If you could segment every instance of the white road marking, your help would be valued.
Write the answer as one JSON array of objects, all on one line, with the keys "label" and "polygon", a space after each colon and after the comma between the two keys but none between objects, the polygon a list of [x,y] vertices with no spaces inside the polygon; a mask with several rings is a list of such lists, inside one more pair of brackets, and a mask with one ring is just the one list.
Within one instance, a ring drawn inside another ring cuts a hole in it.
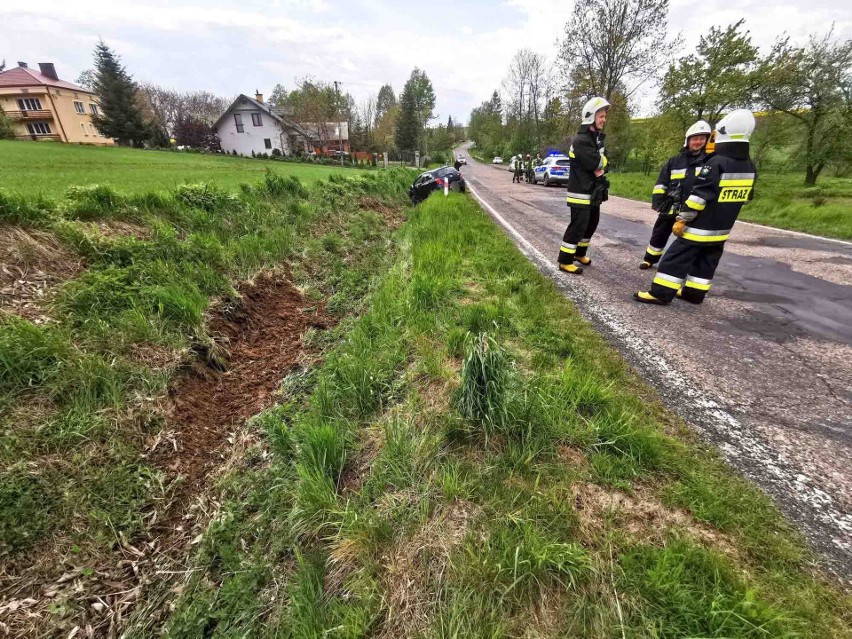
[{"label": "white road marking", "polygon": [[[636,359],[655,369],[664,385],[683,398],[685,404],[702,413],[706,423],[727,442],[719,446],[724,458],[736,468],[749,468],[737,460],[748,460],[754,467],[764,469],[764,476],[752,478],[767,480],[774,484],[778,493],[803,504],[811,514],[829,528],[837,532],[831,539],[831,543],[845,553],[852,552],[852,515],[842,513],[831,496],[816,486],[811,478],[800,473],[793,475],[790,470],[791,464],[779,463],[784,461],[782,453],[767,446],[720,404],[712,399],[638,337],[617,316],[583,293],[584,305],[577,305],[587,319],[603,323],[616,336],[620,338]],[[561,273],[553,260],[548,259],[475,190],[468,179],[467,186],[472,195],[511,236],[525,255],[542,271],[554,277],[560,287],[576,295],[581,291]]]}]

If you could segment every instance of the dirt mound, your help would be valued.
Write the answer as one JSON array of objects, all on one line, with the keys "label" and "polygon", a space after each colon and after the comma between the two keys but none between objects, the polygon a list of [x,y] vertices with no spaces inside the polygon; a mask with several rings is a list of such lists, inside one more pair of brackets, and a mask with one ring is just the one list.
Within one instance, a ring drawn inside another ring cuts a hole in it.
[{"label": "dirt mound", "polygon": [[37,324],[48,321],[49,317],[42,306],[42,301],[48,293],[64,282],[76,276],[84,267],[82,261],[64,248],[52,234],[36,230],[26,230],[12,226],[0,226],[0,313],[10,313],[30,320]]}]

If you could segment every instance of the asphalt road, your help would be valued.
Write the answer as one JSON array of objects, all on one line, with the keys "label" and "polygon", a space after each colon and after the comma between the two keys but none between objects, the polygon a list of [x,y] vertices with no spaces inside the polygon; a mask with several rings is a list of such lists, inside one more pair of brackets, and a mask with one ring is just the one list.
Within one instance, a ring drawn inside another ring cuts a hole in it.
[{"label": "asphalt road", "polygon": [[771,495],[825,559],[825,566],[843,581],[852,585],[852,243],[835,241],[739,222],[734,229],[704,305],[696,306],[678,300],[666,307],[645,306],[630,299],[635,290],[648,290],[654,272],[638,270],[655,216],[648,204],[612,196],[603,206],[600,225],[588,253],[593,262],[580,277],[563,273],[555,267],[561,238],[569,219],[564,188],[512,184],[508,169],[471,162],[462,170],[470,190],[523,251],[564,292],[659,393],[668,406],[684,418],[706,440],[716,445],[727,461]]}]

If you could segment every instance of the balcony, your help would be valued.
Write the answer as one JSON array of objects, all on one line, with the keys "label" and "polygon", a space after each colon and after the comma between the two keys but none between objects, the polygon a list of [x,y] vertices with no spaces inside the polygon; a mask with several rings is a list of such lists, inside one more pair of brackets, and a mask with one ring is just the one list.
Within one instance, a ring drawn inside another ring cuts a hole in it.
[{"label": "balcony", "polygon": [[47,141],[61,141],[61,135],[54,133],[49,134],[36,134],[16,135],[15,138],[17,140],[24,140]]},{"label": "balcony", "polygon": [[5,112],[8,117],[13,120],[52,120],[54,117],[52,111],[43,109],[39,110],[21,110],[7,111]]}]

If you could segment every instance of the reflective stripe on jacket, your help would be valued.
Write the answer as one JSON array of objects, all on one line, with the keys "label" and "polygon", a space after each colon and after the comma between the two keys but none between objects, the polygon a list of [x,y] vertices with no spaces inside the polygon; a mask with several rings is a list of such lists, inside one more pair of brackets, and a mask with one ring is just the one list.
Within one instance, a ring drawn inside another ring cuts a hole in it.
[{"label": "reflective stripe on jacket", "polygon": [[691,154],[685,146],[679,154],[671,158],[663,165],[652,191],[652,208],[658,212],[669,190],[679,183],[681,187],[681,209],[693,187],[699,171],[710,158],[703,150],[696,155]]},{"label": "reflective stripe on jacket", "polygon": [[596,179],[594,171],[605,167],[604,144],[605,134],[590,130],[589,125],[582,125],[574,138],[569,153],[569,178],[567,184],[567,205],[582,208],[591,206],[591,195],[595,187]]},{"label": "reflective stripe on jacket", "polygon": [[748,143],[725,143],[716,147],[716,152],[700,170],[690,194],[686,199],[680,216],[687,221],[683,236],[686,241],[703,244],[723,242],[727,240],[743,205],[747,204],[753,197],[755,184],[757,177],[755,167],[749,156]]}]

